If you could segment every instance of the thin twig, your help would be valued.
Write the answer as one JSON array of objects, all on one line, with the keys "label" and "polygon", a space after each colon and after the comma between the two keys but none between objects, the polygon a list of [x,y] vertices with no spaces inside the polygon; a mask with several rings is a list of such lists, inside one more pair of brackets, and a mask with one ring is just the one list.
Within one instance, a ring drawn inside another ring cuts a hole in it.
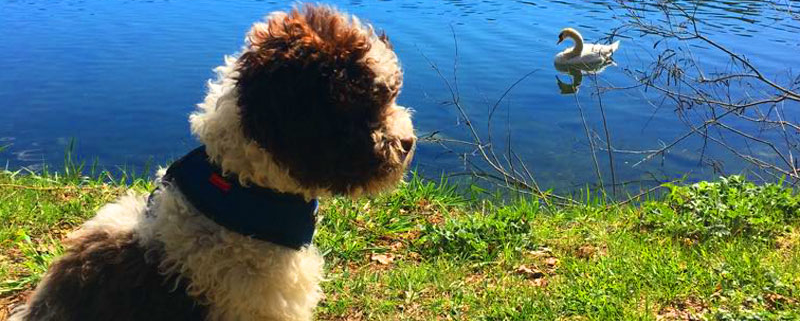
[{"label": "thin twig", "polygon": [[615,200],[616,198],[616,178],[615,171],[613,154],[611,150],[611,139],[606,118],[606,114],[604,108],[602,100],[602,96],[599,91],[597,84],[597,74],[592,75],[595,88],[598,88],[597,95],[602,118],[603,125],[604,131],[606,138],[606,142],[608,151],[609,165],[611,173],[612,179],[612,194]]}]

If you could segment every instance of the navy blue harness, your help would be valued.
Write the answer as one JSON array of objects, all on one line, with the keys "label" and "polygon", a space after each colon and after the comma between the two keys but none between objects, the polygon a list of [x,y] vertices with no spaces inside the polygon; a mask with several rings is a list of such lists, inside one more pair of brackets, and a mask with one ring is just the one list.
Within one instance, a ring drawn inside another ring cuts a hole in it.
[{"label": "navy blue harness", "polygon": [[223,177],[220,168],[209,161],[204,146],[194,150],[175,162],[169,167],[163,180],[175,184],[192,205],[204,215],[218,224],[234,232],[294,249],[298,249],[311,243],[315,228],[315,215],[318,208],[318,200],[306,201],[301,195],[283,194],[270,189],[255,186],[247,187],[241,186],[236,177]]}]

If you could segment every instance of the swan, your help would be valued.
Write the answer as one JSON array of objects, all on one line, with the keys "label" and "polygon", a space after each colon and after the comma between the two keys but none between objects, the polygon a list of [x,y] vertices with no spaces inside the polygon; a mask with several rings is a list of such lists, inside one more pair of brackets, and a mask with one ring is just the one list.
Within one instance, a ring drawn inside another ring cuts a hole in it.
[{"label": "swan", "polygon": [[559,44],[567,38],[571,38],[576,45],[557,54],[555,60],[555,65],[582,65],[587,66],[604,65],[612,62],[612,54],[619,48],[619,40],[610,45],[592,44],[584,44],[583,39],[579,32],[572,28],[565,28],[560,32],[557,44]]}]

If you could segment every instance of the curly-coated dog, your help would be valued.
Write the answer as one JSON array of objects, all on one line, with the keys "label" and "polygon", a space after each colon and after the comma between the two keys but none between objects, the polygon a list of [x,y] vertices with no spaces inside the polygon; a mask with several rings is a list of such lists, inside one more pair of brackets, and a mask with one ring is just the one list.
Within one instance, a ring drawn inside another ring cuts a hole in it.
[{"label": "curly-coated dog", "polygon": [[334,195],[358,196],[388,190],[401,180],[413,153],[416,141],[409,111],[395,103],[403,81],[398,59],[386,37],[375,32],[371,26],[327,6],[307,5],[288,13],[276,12],[251,27],[242,52],[217,69],[218,79],[209,83],[207,97],[190,117],[191,131],[204,144],[171,165],[149,196],[131,194],[99,210],[96,216],[68,237],[66,253],[54,262],[27,304],[19,308],[11,320],[309,320],[322,294],[319,284],[322,279],[323,258],[312,244],[318,197]]}]

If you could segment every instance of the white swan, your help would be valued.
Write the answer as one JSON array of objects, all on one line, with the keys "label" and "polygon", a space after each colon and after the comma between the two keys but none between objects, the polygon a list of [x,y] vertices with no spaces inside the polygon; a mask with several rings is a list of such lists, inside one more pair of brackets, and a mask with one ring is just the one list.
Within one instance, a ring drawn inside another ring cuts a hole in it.
[{"label": "white swan", "polygon": [[582,65],[586,66],[603,65],[612,62],[612,54],[619,48],[619,40],[610,45],[592,44],[584,44],[582,36],[577,30],[570,28],[564,28],[559,35],[559,40],[557,44],[559,44],[567,38],[571,38],[576,45],[557,54],[555,60],[555,65]]}]

